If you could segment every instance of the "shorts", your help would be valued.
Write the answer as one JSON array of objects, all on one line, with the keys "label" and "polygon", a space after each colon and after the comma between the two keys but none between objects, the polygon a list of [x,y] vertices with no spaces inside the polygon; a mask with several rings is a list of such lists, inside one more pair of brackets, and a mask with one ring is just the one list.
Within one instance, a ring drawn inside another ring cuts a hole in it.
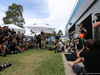
[{"label": "shorts", "polygon": [[79,66],[76,64],[75,63],[72,67],[72,68],[75,72],[77,75],[86,75],[86,71],[84,67]]}]

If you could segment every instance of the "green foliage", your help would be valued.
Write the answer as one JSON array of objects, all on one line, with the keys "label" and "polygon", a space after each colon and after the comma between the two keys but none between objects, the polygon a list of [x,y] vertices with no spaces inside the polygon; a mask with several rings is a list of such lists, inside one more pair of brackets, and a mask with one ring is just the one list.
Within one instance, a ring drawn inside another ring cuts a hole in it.
[{"label": "green foliage", "polygon": [[30,29],[31,34],[33,34],[35,33],[31,30]]},{"label": "green foliage", "polygon": [[56,32],[54,30],[53,36],[56,36]]},{"label": "green foliage", "polygon": [[58,33],[59,36],[63,35],[63,34],[62,30],[59,30]]},{"label": "green foliage", "polygon": [[53,34],[46,33],[46,36],[56,36],[56,33],[55,30]]},{"label": "green foliage", "polygon": [[9,6],[7,11],[5,12],[6,16],[7,17],[3,17],[3,20],[4,24],[14,24],[18,26],[23,27],[23,23],[24,25],[25,23],[23,16],[23,6],[15,4],[14,2],[12,5],[13,6]]}]

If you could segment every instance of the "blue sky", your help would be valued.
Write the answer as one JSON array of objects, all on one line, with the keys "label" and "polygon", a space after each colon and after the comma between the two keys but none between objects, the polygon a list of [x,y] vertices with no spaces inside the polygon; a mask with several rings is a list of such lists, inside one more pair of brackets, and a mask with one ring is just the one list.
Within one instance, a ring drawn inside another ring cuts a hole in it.
[{"label": "blue sky", "polygon": [[49,11],[48,2],[47,0],[0,0],[0,5],[4,6],[8,6],[12,4],[12,3],[21,4],[23,6],[24,10],[25,13],[26,11],[30,13],[31,11],[31,14],[27,16],[29,16],[35,18],[45,18],[49,16],[50,15]]},{"label": "blue sky", "polygon": [[[0,24],[4,23],[3,22],[2,19],[5,15],[5,11],[6,12],[9,5],[13,5],[11,4],[14,3],[22,5],[24,9],[23,16],[25,20],[25,25],[33,25],[35,23],[42,23],[49,24],[51,26],[56,28],[56,30],[57,32],[60,28],[63,32],[64,34],[65,32],[65,27],[70,16],[72,12],[73,8],[75,4],[78,0],[0,0]],[[29,34],[30,34],[30,33],[29,29],[25,28],[26,29],[26,33]]]}]

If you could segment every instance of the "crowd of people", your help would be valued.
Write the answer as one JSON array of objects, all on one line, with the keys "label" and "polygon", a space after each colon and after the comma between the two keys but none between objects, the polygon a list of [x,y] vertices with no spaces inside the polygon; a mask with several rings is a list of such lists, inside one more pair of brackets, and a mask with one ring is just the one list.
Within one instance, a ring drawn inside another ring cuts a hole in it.
[{"label": "crowd of people", "polygon": [[[6,57],[7,54],[15,54],[22,53],[26,50],[37,48],[37,47],[39,43],[39,49],[44,48],[46,48],[46,38],[45,33],[41,32],[41,34],[37,35],[35,35],[33,39],[28,39],[27,36],[26,37],[23,33],[22,34],[19,30],[17,34],[14,30],[13,28],[12,30],[8,28],[8,26],[1,27],[0,25],[0,56]],[[4,64],[0,65],[0,71],[4,68],[11,66],[12,63],[6,63],[8,64]]]},{"label": "crowd of people", "polygon": [[77,52],[78,51],[82,49],[85,42],[86,42],[87,30],[84,28],[82,23],[77,25],[80,27],[78,28],[80,28],[78,36],[75,38],[74,36],[73,39],[70,35],[69,40],[68,38],[65,46],[65,47],[67,50],[67,52],[71,52],[75,51],[76,54]]},{"label": "crowd of people", "polygon": [[[79,34],[78,38],[76,38],[73,42],[74,45],[75,43],[75,47],[74,48],[79,52],[76,52],[77,56],[77,59],[73,62],[69,62],[68,64],[74,71],[77,75],[89,75],[87,74],[91,75],[89,74],[94,75],[100,74],[100,68],[99,70],[100,66],[100,60],[99,62],[100,58],[100,50],[99,52],[100,48],[100,39],[87,39],[86,41],[87,31],[83,26],[82,24],[77,25],[79,26],[80,30],[79,29]],[[77,65],[79,63],[82,62],[84,66],[84,67]],[[69,40],[67,43],[67,47],[68,46],[70,45],[71,47],[71,41],[69,45]],[[99,25],[97,26],[96,22],[94,23],[95,27],[99,27]]]},{"label": "crowd of people", "polygon": [[7,26],[1,27],[0,25],[0,56],[6,56],[6,54],[13,54],[22,53],[25,51],[23,50],[28,50],[29,48],[33,48],[33,44],[31,40],[29,41],[27,41],[27,37],[22,33],[21,34],[19,30],[17,34],[14,30],[15,29],[10,30]]},{"label": "crowd of people", "polygon": [[[56,35],[56,41],[55,39],[56,44],[52,49],[51,47],[51,51],[53,49],[58,49],[54,51],[56,52],[54,53],[59,52],[64,52],[66,51],[68,53],[73,53],[77,54],[78,59],[73,62],[69,62],[68,64],[76,73],[78,75],[83,74],[81,75],[86,75],[86,73],[100,73],[100,60],[99,62],[100,58],[100,50],[99,52],[100,46],[100,40],[98,39],[86,39],[87,34],[87,30],[84,28],[82,23],[77,25],[79,26],[79,29],[80,27],[79,33],[77,38],[73,38],[69,37],[65,43],[65,45],[62,41],[59,36],[60,35]],[[39,49],[44,48],[46,48],[46,36],[44,32],[40,32],[42,33],[38,35],[35,35],[33,39],[29,41],[27,41],[27,37],[22,33],[21,34],[19,30],[17,34],[13,29],[11,31],[7,26],[1,27],[0,25],[0,55],[2,56],[6,56],[6,54],[13,54],[22,53],[26,50],[30,49],[37,48],[38,44],[39,45]],[[79,63],[82,62],[84,66],[85,67],[78,66],[77,64]],[[98,24],[94,24],[94,28],[98,27],[100,25],[96,26]]]},{"label": "crowd of people", "polygon": [[[68,65],[74,70],[77,75],[86,75],[88,74],[91,75],[89,74],[93,75],[100,74],[100,68],[99,70],[100,66],[100,39],[86,39],[87,35],[87,30],[84,28],[82,23],[78,24],[79,29],[80,27],[79,33],[76,39],[76,37],[71,38],[73,37],[70,36],[65,43],[65,46],[58,35],[56,37],[56,46],[55,46],[52,48],[51,47],[51,51],[53,49],[56,49],[57,47],[57,52],[63,52],[67,51],[65,52],[70,53],[72,54],[75,53],[77,55],[77,59],[73,62],[69,62]],[[93,28],[98,28],[100,26],[100,22],[98,23],[95,22],[93,26]],[[79,63],[82,62],[84,66],[84,67],[77,65]]]},{"label": "crowd of people", "polygon": [[6,54],[13,54],[22,53],[26,50],[36,48],[39,46],[39,49],[44,48],[46,48],[46,36],[44,32],[40,32],[42,33],[38,35],[35,35],[33,39],[28,40],[27,35],[26,37],[23,33],[22,34],[19,30],[17,34],[14,30],[15,29],[10,30],[7,26],[1,27],[0,25],[0,56],[6,56]]},{"label": "crowd of people", "polygon": [[36,49],[39,44],[39,49],[44,48],[46,48],[46,36],[44,32],[41,32],[41,34],[37,35],[34,36],[34,41],[35,47]]}]

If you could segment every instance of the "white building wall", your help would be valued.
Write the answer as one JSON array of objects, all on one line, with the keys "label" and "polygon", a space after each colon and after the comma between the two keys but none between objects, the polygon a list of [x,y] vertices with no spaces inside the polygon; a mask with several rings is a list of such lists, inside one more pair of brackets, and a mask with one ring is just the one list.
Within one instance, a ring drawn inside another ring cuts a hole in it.
[{"label": "white building wall", "polygon": [[[96,18],[94,17],[94,14],[96,14],[96,13],[100,13],[100,0],[85,0],[83,2],[79,9],[71,21],[72,24],[76,23],[76,28],[75,28],[75,31],[77,35],[78,32],[79,31],[79,28],[77,26],[78,23],[82,22],[86,17],[89,16],[90,14],[93,13],[93,19]],[[68,36],[69,34],[68,34],[68,29],[70,29],[72,26],[69,25],[68,28],[66,28],[67,35],[66,36]],[[86,10],[91,5],[91,7],[85,13],[82,11],[83,10],[85,9]],[[84,15],[78,20],[79,17],[84,13]],[[100,27],[99,27],[99,33],[100,33]],[[100,34],[99,37],[100,37]],[[86,7],[88,7],[86,8]],[[95,1],[95,2],[94,1]],[[94,2],[94,3],[93,3]],[[93,3],[93,4],[92,3]],[[92,5],[91,4],[92,4]],[[88,6],[89,5],[89,6]],[[77,20],[78,20],[78,21]],[[76,22],[77,21],[77,22]]]}]

